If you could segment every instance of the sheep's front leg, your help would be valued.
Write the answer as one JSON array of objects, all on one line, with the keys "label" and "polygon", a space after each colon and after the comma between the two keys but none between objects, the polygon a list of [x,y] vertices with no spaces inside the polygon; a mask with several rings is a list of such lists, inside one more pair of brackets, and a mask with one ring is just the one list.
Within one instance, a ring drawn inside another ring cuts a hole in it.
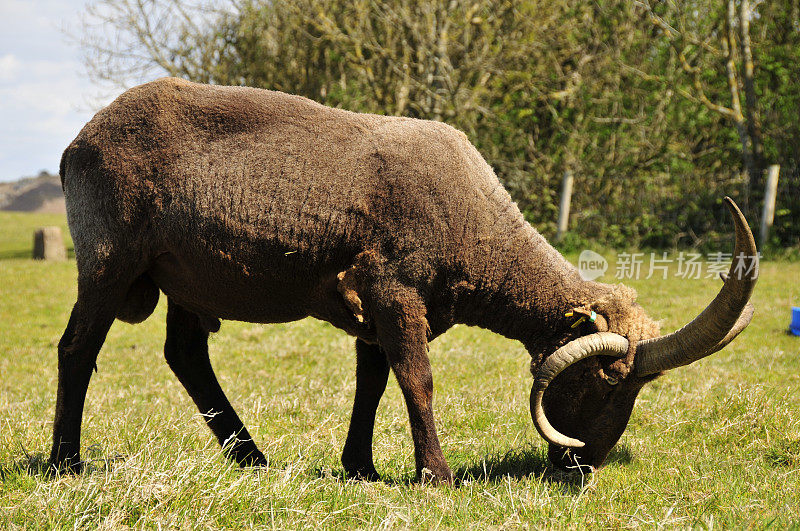
[{"label": "sheep's front leg", "polygon": [[206,422],[220,443],[240,466],[266,465],[266,460],[253,441],[219,384],[210,362],[208,350],[208,332],[202,325],[199,317],[169,300],[167,319],[167,338],[165,344],[165,353],[166,361],[204,416]]},{"label": "sheep's front leg", "polygon": [[368,344],[361,340],[356,340],[357,361],[356,378],[356,391],[350,425],[342,456],[342,462],[347,476],[374,481],[378,480],[379,476],[373,464],[372,443],[376,411],[380,400],[385,390],[390,369],[386,356],[377,345]]},{"label": "sheep's front leg", "polygon": [[421,480],[452,482],[453,475],[443,455],[436,431],[432,407],[433,385],[432,372],[427,353],[427,337],[428,329],[424,306],[412,290],[401,293],[396,293],[398,302],[380,312],[376,317],[376,327],[380,346],[386,353],[407,405],[415,451],[417,478]]}]

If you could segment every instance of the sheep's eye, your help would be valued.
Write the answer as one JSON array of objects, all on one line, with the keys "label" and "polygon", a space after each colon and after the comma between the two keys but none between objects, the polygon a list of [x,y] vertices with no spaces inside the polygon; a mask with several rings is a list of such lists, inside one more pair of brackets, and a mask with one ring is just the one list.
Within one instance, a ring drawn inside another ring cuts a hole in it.
[{"label": "sheep's eye", "polygon": [[614,386],[618,384],[619,382],[620,381],[616,378],[611,376],[606,376],[606,378],[605,379],[608,384]]}]

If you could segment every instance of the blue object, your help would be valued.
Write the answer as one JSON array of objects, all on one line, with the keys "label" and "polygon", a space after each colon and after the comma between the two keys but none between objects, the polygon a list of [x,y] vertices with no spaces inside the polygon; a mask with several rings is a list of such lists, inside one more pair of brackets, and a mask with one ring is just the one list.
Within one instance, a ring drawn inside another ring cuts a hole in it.
[{"label": "blue object", "polygon": [[792,307],[792,320],[790,325],[790,329],[791,333],[797,336],[800,336],[800,307]]}]

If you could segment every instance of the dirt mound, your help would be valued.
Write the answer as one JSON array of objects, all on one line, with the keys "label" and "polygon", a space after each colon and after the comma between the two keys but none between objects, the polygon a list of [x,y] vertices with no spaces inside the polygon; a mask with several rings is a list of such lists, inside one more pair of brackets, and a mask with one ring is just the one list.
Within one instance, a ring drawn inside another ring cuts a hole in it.
[{"label": "dirt mound", "polygon": [[59,176],[50,174],[42,171],[37,177],[25,178],[15,182],[7,183],[0,183],[0,210],[9,211],[51,213],[65,213],[65,204]]}]

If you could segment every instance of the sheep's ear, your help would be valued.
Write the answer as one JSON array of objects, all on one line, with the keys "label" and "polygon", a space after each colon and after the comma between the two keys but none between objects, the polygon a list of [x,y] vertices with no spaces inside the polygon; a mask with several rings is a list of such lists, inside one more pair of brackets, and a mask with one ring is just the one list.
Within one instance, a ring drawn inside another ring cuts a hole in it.
[{"label": "sheep's ear", "polygon": [[607,320],[603,315],[594,311],[583,308],[576,308],[572,310],[572,315],[575,319],[576,323],[580,322],[577,326],[581,326],[584,330],[588,330],[592,333],[597,332],[606,332],[609,328]]}]

